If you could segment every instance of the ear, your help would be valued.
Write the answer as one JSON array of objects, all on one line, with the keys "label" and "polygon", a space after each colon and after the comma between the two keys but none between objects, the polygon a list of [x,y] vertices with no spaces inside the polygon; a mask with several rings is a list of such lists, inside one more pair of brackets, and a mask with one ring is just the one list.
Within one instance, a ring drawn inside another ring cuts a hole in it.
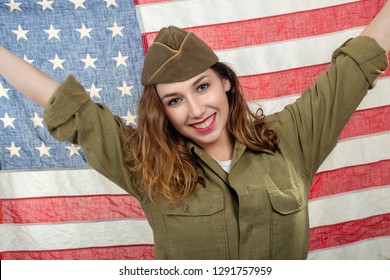
[{"label": "ear", "polygon": [[229,79],[225,78],[223,80],[224,91],[226,92],[230,91],[231,87],[231,83],[230,83]]}]

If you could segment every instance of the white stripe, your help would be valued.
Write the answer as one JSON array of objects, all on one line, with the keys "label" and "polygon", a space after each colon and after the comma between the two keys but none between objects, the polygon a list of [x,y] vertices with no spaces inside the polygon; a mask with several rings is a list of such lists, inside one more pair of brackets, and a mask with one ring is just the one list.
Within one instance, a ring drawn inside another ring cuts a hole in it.
[{"label": "white stripe", "polygon": [[304,1],[282,0],[275,1],[271,0],[254,1],[252,0],[228,1],[224,0],[198,0],[194,1],[189,0],[185,1],[174,1],[157,3],[150,5],[140,5],[136,6],[137,17],[140,27],[142,33],[147,32],[153,32],[157,31],[162,27],[170,25],[175,25],[182,28],[187,27],[207,25],[246,20],[251,19],[267,17],[328,7],[354,2],[358,2],[355,0],[308,0]]},{"label": "white stripe", "polygon": [[[375,88],[369,91],[366,97],[362,101],[357,110],[362,110],[375,108],[390,105],[390,77],[386,77],[378,80]],[[272,98],[261,100],[257,100],[249,101],[248,104],[251,110],[254,111],[261,107],[266,115],[281,111],[285,106],[294,102],[301,94],[293,94],[284,97],[276,98]]]},{"label": "white stripe", "polygon": [[388,236],[386,237],[377,237],[379,238],[365,240],[350,244],[342,246],[320,250],[313,251],[309,252],[308,260],[331,260],[335,259],[352,260],[386,260],[390,259],[390,237]]},{"label": "white stripe", "polygon": [[300,39],[279,42],[277,43],[267,44],[217,51],[216,52],[221,62],[225,62],[232,66],[239,76],[243,76],[261,74],[274,72],[320,64],[330,63],[332,52],[348,39],[359,35],[364,28],[359,27],[338,32],[330,33],[323,35],[307,37]]},{"label": "white stripe", "polygon": [[269,115],[280,111],[286,106],[296,101],[300,96],[300,94],[295,94],[287,96],[283,97],[277,98],[272,98],[261,100],[257,100],[249,101],[248,104],[249,107],[252,112],[256,112],[260,107],[262,109],[265,115]]},{"label": "white stripe", "polygon": [[76,170],[69,169],[65,170],[54,170],[32,171],[4,171],[0,172],[0,197],[5,198],[15,198],[34,197],[55,196],[82,195],[115,194],[126,194],[126,192],[94,170],[90,169],[82,169]]},{"label": "white stripe", "polygon": [[339,194],[312,200],[309,203],[309,207],[310,227],[315,227],[340,223],[348,221],[366,218],[372,216],[390,213],[390,186],[383,186]]},{"label": "white stripe", "polygon": [[320,167],[318,172],[337,169],[349,166],[353,166],[381,161],[382,160],[390,160],[390,131],[383,133],[370,135],[339,141],[335,148]]},{"label": "white stripe", "polygon": [[49,250],[79,248],[126,245],[143,244],[154,244],[152,232],[147,221],[143,219],[127,219],[125,220],[112,220],[108,221],[73,223],[49,224],[0,224],[0,251],[27,250]]},{"label": "white stripe", "polygon": [[390,105],[390,77],[385,77],[387,78],[382,78],[377,80],[377,85],[371,90],[370,90],[368,94],[363,100],[357,109],[360,110],[368,109],[378,107]]},{"label": "white stripe", "polygon": [[[83,195],[104,194],[126,194],[126,192],[95,171],[90,169],[70,170],[26,171],[11,172],[3,171],[0,174],[0,197],[5,198],[24,198],[29,197]],[[375,162],[382,160],[390,159],[390,132],[387,133],[377,134],[340,141],[332,152],[320,168],[319,172],[327,170],[331,170],[352,165],[357,165]]]}]

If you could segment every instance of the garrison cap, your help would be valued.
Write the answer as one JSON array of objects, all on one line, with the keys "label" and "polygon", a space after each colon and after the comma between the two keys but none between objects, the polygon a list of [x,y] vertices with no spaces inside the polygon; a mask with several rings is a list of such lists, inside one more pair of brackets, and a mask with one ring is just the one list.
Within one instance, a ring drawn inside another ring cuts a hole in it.
[{"label": "garrison cap", "polygon": [[148,50],[144,62],[141,81],[142,85],[153,85],[163,83],[173,83],[187,80],[205,71],[217,62],[218,58],[211,48],[192,32],[188,32],[175,26],[161,28],[153,43]]}]

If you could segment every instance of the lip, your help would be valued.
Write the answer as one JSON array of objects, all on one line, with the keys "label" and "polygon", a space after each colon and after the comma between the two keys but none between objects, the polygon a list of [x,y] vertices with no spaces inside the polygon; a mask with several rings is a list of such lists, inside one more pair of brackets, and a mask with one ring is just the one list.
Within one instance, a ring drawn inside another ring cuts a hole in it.
[{"label": "lip", "polygon": [[[216,113],[213,114],[204,120],[200,122],[195,123],[190,125],[193,129],[200,133],[207,133],[211,131],[214,127],[216,122]],[[195,126],[206,122],[211,119],[212,119],[211,123],[206,127],[202,128],[198,127]]]}]

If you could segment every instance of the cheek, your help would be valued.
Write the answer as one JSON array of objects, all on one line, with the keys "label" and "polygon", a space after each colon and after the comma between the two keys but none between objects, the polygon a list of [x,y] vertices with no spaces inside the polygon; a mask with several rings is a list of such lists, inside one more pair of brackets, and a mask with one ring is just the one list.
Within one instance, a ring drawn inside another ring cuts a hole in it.
[{"label": "cheek", "polygon": [[226,111],[226,110],[229,111],[229,103],[228,98],[226,94],[226,93],[220,98],[219,103],[220,105],[223,110]]},{"label": "cheek", "polygon": [[205,95],[204,104],[208,105],[207,106],[219,108],[224,108],[228,102],[226,93],[222,91],[217,91],[219,92],[215,92],[209,95]]},{"label": "cheek", "polygon": [[180,130],[180,126],[182,126],[184,122],[185,118],[180,110],[174,110],[170,111],[165,111],[166,116],[176,130]]}]

